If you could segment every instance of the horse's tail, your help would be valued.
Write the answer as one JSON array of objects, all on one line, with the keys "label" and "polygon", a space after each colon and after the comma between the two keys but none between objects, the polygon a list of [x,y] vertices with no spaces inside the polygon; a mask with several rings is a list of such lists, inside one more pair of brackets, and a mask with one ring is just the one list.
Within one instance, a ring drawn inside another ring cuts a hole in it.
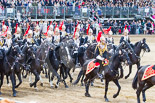
[{"label": "horse's tail", "polygon": [[132,83],[132,87],[133,89],[137,89],[137,85],[138,77],[138,71],[139,71],[141,67],[139,67],[134,78]]},{"label": "horse's tail", "polygon": [[74,85],[76,85],[79,81],[84,72],[84,70],[82,68],[81,71],[80,71],[76,80],[73,84]]}]

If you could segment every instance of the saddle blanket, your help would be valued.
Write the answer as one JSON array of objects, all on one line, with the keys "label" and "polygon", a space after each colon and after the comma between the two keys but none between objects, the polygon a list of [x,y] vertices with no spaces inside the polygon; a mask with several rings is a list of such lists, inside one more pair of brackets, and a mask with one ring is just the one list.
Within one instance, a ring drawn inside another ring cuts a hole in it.
[{"label": "saddle blanket", "polygon": [[150,65],[152,66],[147,67],[144,72],[142,79],[143,80],[145,80],[153,76],[155,76],[155,65]]},{"label": "saddle blanket", "polygon": [[100,65],[98,62],[94,63],[95,59],[94,59],[88,63],[87,67],[86,74],[90,73],[93,69],[94,71],[94,68],[101,66]]}]

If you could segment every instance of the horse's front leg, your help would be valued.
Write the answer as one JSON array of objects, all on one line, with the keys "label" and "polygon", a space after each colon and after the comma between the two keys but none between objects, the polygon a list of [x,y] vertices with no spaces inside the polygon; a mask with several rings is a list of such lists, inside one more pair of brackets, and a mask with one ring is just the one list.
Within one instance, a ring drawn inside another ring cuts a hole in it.
[{"label": "horse's front leg", "polygon": [[136,92],[137,96],[137,103],[140,103],[140,94],[143,89],[143,88],[145,84],[144,82],[140,82],[139,85],[139,86]]},{"label": "horse's front leg", "polygon": [[145,91],[153,86],[153,84],[149,83],[150,84],[146,84],[143,89],[142,92],[143,98],[143,102],[145,103],[146,100]]},{"label": "horse's front leg", "polygon": [[36,85],[39,80],[40,80],[39,73],[35,70],[31,73],[33,73],[35,77],[35,81],[32,83],[30,83],[30,87],[34,86],[35,89],[37,89],[37,85]]},{"label": "horse's front leg", "polygon": [[45,77],[48,78],[48,74],[46,66],[45,67],[46,64],[44,62],[43,68],[43,72],[45,69]]},{"label": "horse's front leg", "polygon": [[21,85],[22,81],[21,77],[21,73],[18,73],[17,76],[19,80],[18,86],[17,84],[15,87],[16,88],[17,88]]},{"label": "horse's front leg", "polygon": [[105,97],[105,102],[109,102],[108,97],[107,99],[107,94],[108,90],[109,80],[105,79],[105,94],[104,99]]},{"label": "horse's front leg", "polygon": [[68,70],[68,74],[70,79],[70,83],[72,83],[73,79],[70,73],[70,70]]},{"label": "horse's front leg", "polygon": [[113,95],[113,98],[116,98],[118,96],[121,89],[121,87],[118,81],[118,79],[114,79],[113,82],[117,85],[118,89],[117,93]]},{"label": "horse's front leg", "polygon": [[16,97],[15,82],[15,75],[13,71],[10,75],[11,83],[12,81],[12,86],[13,96]]},{"label": "horse's front leg", "polygon": [[2,93],[1,92],[1,88],[3,84],[4,75],[5,74],[1,73],[1,78],[0,91],[0,96]]},{"label": "horse's front leg", "polygon": [[86,90],[85,96],[87,97],[91,97],[89,93],[90,80],[89,82],[88,79],[90,79],[88,75],[87,75],[84,80],[85,86],[85,92]]},{"label": "horse's front leg", "polygon": [[61,67],[60,70],[60,77],[62,74],[63,81],[66,89],[67,87],[68,89],[68,85],[66,83],[65,79],[66,79],[64,75],[64,68]]},{"label": "horse's front leg", "polygon": [[132,65],[129,65],[129,72],[127,76],[125,76],[125,79],[127,79],[130,75],[132,71]]},{"label": "horse's front leg", "polygon": [[6,74],[7,84],[9,87],[10,85],[9,80],[9,76],[7,75]]},{"label": "horse's front leg", "polygon": [[123,69],[121,65],[120,68],[120,74],[119,79],[122,78],[123,78],[124,74],[123,73]]}]

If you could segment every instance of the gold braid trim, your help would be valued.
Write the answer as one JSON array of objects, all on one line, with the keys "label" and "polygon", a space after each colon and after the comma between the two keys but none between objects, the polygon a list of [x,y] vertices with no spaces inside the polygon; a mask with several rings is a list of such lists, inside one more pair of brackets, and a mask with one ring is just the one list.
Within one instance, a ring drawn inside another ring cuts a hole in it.
[{"label": "gold braid trim", "polygon": [[108,45],[104,44],[101,45],[105,45],[105,46],[102,50],[99,46],[102,44],[99,44],[97,46],[99,50],[100,55],[102,56],[102,54],[107,50],[107,46]]},{"label": "gold braid trim", "polygon": [[3,46],[4,42],[4,40],[1,42],[0,40],[0,45]]}]

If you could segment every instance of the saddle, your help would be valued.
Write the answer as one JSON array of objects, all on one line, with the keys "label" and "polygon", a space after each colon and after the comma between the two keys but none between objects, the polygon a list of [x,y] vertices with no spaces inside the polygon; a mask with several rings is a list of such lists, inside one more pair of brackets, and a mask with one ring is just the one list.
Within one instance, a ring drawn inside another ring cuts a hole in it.
[{"label": "saddle", "polygon": [[153,76],[155,76],[155,65],[150,65],[152,66],[147,67],[144,72],[142,79],[142,81],[147,79]]}]

